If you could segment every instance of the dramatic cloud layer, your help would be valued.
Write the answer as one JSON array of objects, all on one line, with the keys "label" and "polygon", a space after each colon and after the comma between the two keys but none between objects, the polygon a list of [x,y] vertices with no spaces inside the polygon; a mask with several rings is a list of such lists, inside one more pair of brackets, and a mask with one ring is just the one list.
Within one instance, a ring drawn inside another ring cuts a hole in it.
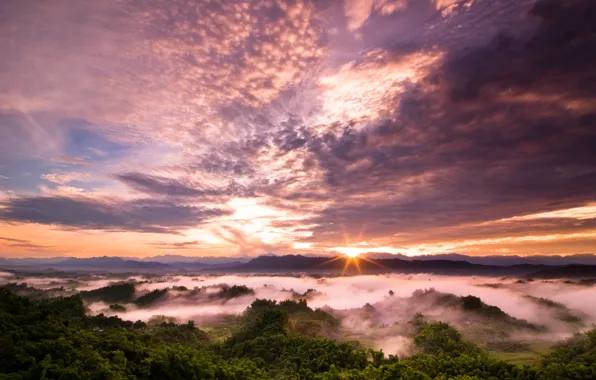
[{"label": "dramatic cloud layer", "polygon": [[127,202],[122,202],[116,199],[98,201],[79,198],[55,197],[30,197],[13,200],[0,211],[0,215],[7,220],[48,224],[53,224],[70,227],[98,229],[128,230],[146,232],[157,232],[168,233],[175,229],[189,225],[200,224],[204,219],[225,214],[225,211],[188,206],[178,205],[168,201],[138,200]]},{"label": "dramatic cloud layer", "polygon": [[[142,256],[184,249],[186,254],[260,254],[268,252],[382,252],[414,254],[454,251],[476,254],[592,253],[596,237],[596,45],[596,6],[590,0],[484,0],[438,1],[429,0],[255,1],[124,0],[103,2],[64,0],[49,2],[6,0],[0,4],[0,48],[4,53],[0,68],[0,219],[9,240],[0,240],[0,252],[16,255],[127,253]],[[81,253],[71,251],[91,235],[99,243]],[[59,244],[64,236],[71,236],[75,245]]]}]

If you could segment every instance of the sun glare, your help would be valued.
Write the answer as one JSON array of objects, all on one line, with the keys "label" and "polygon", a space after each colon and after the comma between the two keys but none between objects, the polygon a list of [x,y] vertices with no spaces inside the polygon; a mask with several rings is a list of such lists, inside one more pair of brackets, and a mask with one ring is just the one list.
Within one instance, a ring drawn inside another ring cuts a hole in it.
[{"label": "sun glare", "polygon": [[[365,228],[363,225],[355,239],[350,239],[342,224],[342,228],[344,240],[344,245],[327,249],[339,255],[325,262],[325,264],[340,260],[345,260],[342,272],[342,276],[347,272],[350,267],[354,267],[360,275],[362,272],[361,263],[364,261],[375,265],[381,268],[385,268],[381,264],[374,260],[366,257],[366,253],[377,252],[391,252],[385,250],[386,247],[373,247],[366,241],[362,239]],[[359,243],[350,243],[350,241],[356,241]]]},{"label": "sun glare", "polygon": [[342,254],[351,258],[354,258],[358,256],[363,253],[363,250],[359,248],[353,247],[339,247],[335,249],[337,250],[336,251]]},{"label": "sun glare", "polygon": [[345,262],[342,271],[342,276],[347,272],[350,267],[354,267],[358,272],[360,274],[362,274],[361,261],[365,261],[373,264],[381,268],[384,268],[384,266],[374,260],[370,259],[365,256],[359,256],[363,252],[355,251],[348,251],[344,252],[341,252],[342,254],[333,258],[329,260],[324,263],[325,264],[340,260],[345,260]]},{"label": "sun glare", "polygon": [[360,254],[360,252],[354,251],[348,251],[350,252],[345,252],[345,255],[351,258],[355,258],[359,256]]}]

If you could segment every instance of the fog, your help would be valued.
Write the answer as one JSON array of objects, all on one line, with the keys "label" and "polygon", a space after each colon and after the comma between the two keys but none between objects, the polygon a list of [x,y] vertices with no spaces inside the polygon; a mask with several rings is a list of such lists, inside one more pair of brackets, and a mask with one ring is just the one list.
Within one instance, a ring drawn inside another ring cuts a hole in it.
[{"label": "fog", "polygon": [[4,278],[11,277],[14,275],[12,273],[0,271],[0,278]]},{"label": "fog", "polygon": [[[135,282],[135,298],[156,290],[169,288],[168,292],[147,307],[139,307],[132,302],[123,303],[126,311],[112,311],[106,302],[87,302],[91,314],[116,315],[124,319],[149,321],[154,316],[171,317],[182,323],[192,319],[199,325],[212,323],[222,317],[240,315],[256,299],[282,300],[305,298],[311,308],[321,308],[340,320],[340,332],[329,337],[348,340],[358,340],[364,345],[402,356],[410,352],[411,348],[409,321],[420,312],[429,320],[439,320],[451,323],[464,330],[464,336],[476,337],[483,326],[481,320],[452,306],[438,304],[442,294],[479,297],[485,304],[496,306],[511,317],[548,328],[538,333],[530,329],[503,327],[511,340],[559,340],[589,327],[596,322],[596,296],[593,286],[580,285],[563,281],[522,281],[515,279],[484,277],[457,277],[420,274],[416,275],[369,275],[334,277],[244,275],[202,276],[175,275],[158,277],[133,276],[129,277],[85,276],[73,279],[34,277],[17,278],[10,273],[0,272],[0,283],[18,282],[42,289],[63,286],[65,292],[99,289],[113,283],[128,281]],[[246,285],[253,293],[223,299],[217,296],[223,288]],[[530,296],[549,299],[565,305],[568,310],[550,308]],[[581,324],[562,321],[561,312],[567,312],[581,319]],[[434,291],[418,293],[416,297],[411,294],[417,291],[430,289]]]},{"label": "fog", "polygon": [[[560,282],[550,283],[536,281],[523,284],[516,284],[514,279],[505,279],[485,277],[462,277],[419,275],[389,275],[334,277],[320,279],[308,277],[256,276],[243,276],[231,275],[227,276],[188,277],[183,275],[151,283],[138,285],[137,289],[143,292],[175,286],[197,287],[216,287],[222,284],[231,285],[245,285],[255,290],[255,295],[241,299],[247,307],[256,298],[283,300],[290,298],[293,292],[303,294],[309,289],[316,289],[316,293],[308,299],[308,305],[315,308],[328,307],[335,309],[348,309],[361,307],[367,303],[372,304],[382,302],[388,298],[388,292],[392,289],[396,298],[409,296],[416,290],[433,288],[439,292],[454,294],[460,296],[473,295],[481,298],[485,303],[496,306],[513,317],[539,323],[544,319],[539,306],[523,297],[524,294],[551,299],[592,316],[596,316],[596,295],[593,288]],[[105,286],[106,282],[102,281],[84,288],[88,289]],[[501,288],[489,288],[481,285],[497,283],[502,284]],[[204,306],[197,303],[196,308],[199,313]],[[596,317],[589,320],[596,322]],[[590,299],[595,302],[585,302]]]}]

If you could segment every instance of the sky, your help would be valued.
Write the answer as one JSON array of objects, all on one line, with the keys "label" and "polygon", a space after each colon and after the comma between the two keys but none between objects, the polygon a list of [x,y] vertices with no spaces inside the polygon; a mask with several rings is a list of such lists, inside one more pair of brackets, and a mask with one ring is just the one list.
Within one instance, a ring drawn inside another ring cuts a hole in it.
[{"label": "sky", "polygon": [[270,252],[316,254],[382,252],[415,255],[455,252],[473,255],[518,255],[595,253],[596,241],[596,37],[596,4],[589,0],[266,0],[105,0],[4,0],[0,2],[0,192],[0,257],[109,256],[146,257],[165,254],[193,256],[254,256]]}]

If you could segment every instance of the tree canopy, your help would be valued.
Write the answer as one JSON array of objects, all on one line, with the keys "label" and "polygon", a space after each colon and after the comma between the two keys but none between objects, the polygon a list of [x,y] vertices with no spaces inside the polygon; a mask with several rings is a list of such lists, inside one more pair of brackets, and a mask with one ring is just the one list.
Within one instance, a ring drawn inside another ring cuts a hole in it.
[{"label": "tree canopy", "polygon": [[473,343],[465,341],[455,328],[443,322],[412,321],[417,331],[414,337],[415,355],[402,359],[372,349],[359,349],[348,343],[307,335],[293,329],[289,316],[299,316],[304,320],[332,322],[323,311],[311,309],[305,301],[283,301],[256,300],[241,317],[239,326],[231,336],[222,342],[214,342],[191,321],[182,324],[166,322],[151,326],[141,321],[126,321],[116,317],[86,315],[81,295],[49,299],[33,299],[17,295],[6,289],[0,289],[0,380],[51,379],[318,379],[326,380],[343,379],[537,379],[596,379],[596,330],[577,335],[563,344],[536,367],[513,365],[494,358]]}]

